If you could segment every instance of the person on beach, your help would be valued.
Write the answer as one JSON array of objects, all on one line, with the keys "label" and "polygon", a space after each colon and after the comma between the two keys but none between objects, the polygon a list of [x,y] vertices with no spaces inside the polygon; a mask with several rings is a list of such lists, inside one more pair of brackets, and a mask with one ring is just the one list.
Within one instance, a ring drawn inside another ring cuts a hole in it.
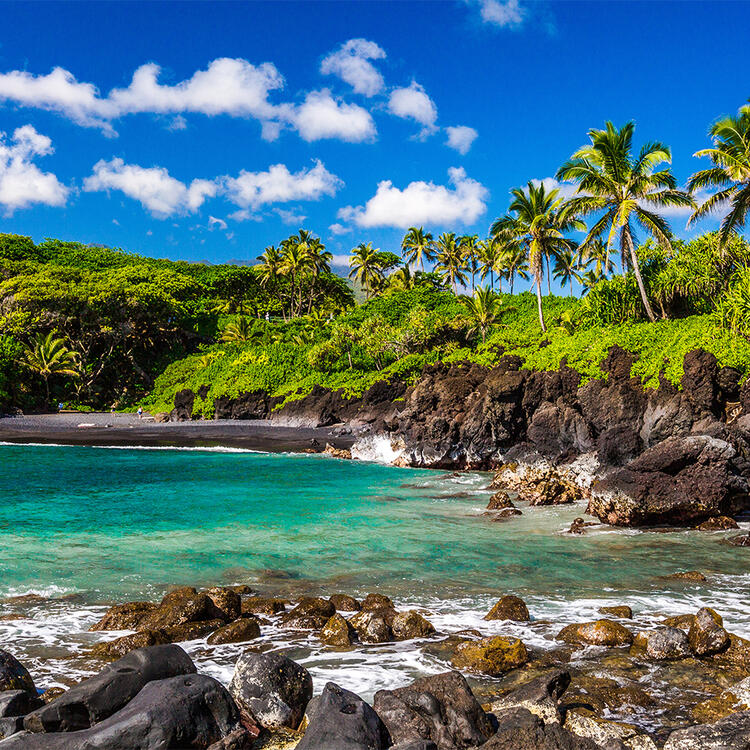
[{"label": "person on beach", "polygon": [[142,407],[140,406],[139,405],[137,412],[138,418],[141,419],[142,419],[143,411]]},{"label": "person on beach", "polygon": [[114,416],[116,407],[114,403],[111,404],[110,411],[111,415]]},{"label": "person on beach", "polygon": [[58,402],[58,412],[62,412],[64,408],[64,403],[62,402]]}]

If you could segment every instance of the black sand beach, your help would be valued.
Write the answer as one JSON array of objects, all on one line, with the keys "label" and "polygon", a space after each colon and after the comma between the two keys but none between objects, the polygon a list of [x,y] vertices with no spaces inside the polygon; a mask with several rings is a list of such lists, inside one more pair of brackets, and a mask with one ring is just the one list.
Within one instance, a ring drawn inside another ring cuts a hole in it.
[{"label": "black sand beach", "polygon": [[265,421],[245,420],[228,420],[158,423],[146,419],[140,420],[133,414],[83,413],[62,413],[0,418],[0,442],[124,446],[230,447],[272,452],[322,450],[328,442],[337,448],[349,448],[355,441],[352,435],[336,435],[332,428],[313,428],[284,426]]}]

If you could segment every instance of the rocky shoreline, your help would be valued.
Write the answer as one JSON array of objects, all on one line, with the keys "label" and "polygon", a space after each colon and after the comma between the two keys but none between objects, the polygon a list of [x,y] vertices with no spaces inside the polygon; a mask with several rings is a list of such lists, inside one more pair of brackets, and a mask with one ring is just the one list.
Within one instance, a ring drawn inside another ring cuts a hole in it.
[{"label": "rocky shoreline", "polygon": [[[429,621],[429,611],[399,610],[384,593],[372,593],[360,600],[346,593],[290,599],[255,592],[245,585],[197,590],[188,586],[171,590],[158,602],[129,602],[112,606],[90,630],[114,636],[93,646],[89,656],[100,665],[98,674],[66,689],[44,689],[12,654],[12,643],[5,643],[0,653],[0,731],[2,748],[148,750],[167,748],[199,748],[217,750],[450,750],[477,748],[488,750],[681,750],[746,748],[750,734],[750,641],[735,635],[717,612],[705,606],[693,614],[660,618],[642,629],[628,604],[601,608],[599,619],[561,627],[551,649],[535,649],[509,633],[489,635],[478,630],[441,632]],[[291,633],[308,632],[325,648],[353,652],[366,645],[416,640],[426,652],[439,655],[446,671],[424,675],[405,687],[377,691],[370,704],[340,684],[328,683],[316,697],[308,669],[272,648],[263,635],[272,622]],[[238,655],[229,685],[201,673],[178,643],[206,637],[206,648],[235,643]],[[514,624],[535,625],[535,617],[521,598],[507,593],[485,614],[485,621],[510,629]]]}]

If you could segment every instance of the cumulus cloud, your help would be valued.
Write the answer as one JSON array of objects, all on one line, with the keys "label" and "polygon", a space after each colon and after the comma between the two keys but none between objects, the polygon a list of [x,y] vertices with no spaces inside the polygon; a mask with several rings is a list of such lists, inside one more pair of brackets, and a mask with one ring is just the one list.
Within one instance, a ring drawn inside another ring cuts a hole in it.
[{"label": "cumulus cloud", "polygon": [[502,28],[511,28],[520,26],[524,22],[525,10],[518,0],[478,0],[482,20],[486,23]]},{"label": "cumulus cloud", "polygon": [[95,164],[92,175],[84,180],[83,189],[88,192],[117,190],[138,201],[154,216],[162,219],[177,214],[193,213],[202,206],[207,198],[215,196],[218,189],[215,181],[200,179],[193,180],[189,186],[171,176],[165,168],[159,167],[145,168],[137,165],[127,164],[121,158],[115,158],[109,161],[101,160]]},{"label": "cumulus cloud", "polygon": [[405,229],[411,226],[472,224],[485,212],[488,190],[478,182],[468,177],[464,169],[455,167],[448,170],[450,187],[422,181],[414,181],[402,190],[396,187],[388,180],[379,183],[375,195],[363,206],[348,206],[339,210],[338,217],[363,228],[382,227],[386,226]]},{"label": "cumulus cloud", "polygon": [[321,161],[316,161],[313,167],[293,173],[283,164],[273,165],[265,172],[250,172],[242,170],[237,178],[228,177],[222,179],[223,188],[230,200],[242,209],[255,210],[266,204],[305,200],[317,200],[326,195],[333,196],[343,183],[338,177],[327,170]]},{"label": "cumulus cloud", "polygon": [[50,138],[37,132],[33,126],[26,125],[16,129],[10,139],[6,141],[6,133],[0,133],[0,206],[3,206],[7,214],[11,214],[17,209],[26,208],[34,204],[57,206],[65,205],[70,189],[62,184],[54,174],[42,171],[32,162],[35,157],[49,155],[53,150]]},{"label": "cumulus cloud", "polygon": [[287,107],[285,117],[298,131],[301,137],[308,142],[333,138],[351,142],[373,141],[377,134],[374,121],[370,113],[362,107],[335,99],[327,89],[308,93],[303,103],[296,107]]},{"label": "cumulus cloud", "polygon": [[413,80],[409,87],[394,89],[389,96],[388,111],[401,118],[413,120],[424,126],[420,136],[426,136],[434,131],[437,118],[437,107],[425,91],[423,87]]},{"label": "cumulus cloud", "polygon": [[334,223],[329,226],[329,231],[331,234],[336,236],[348,233],[352,231],[351,227],[348,227],[339,223]]},{"label": "cumulus cloud", "polygon": [[279,208],[273,210],[286,225],[300,225],[306,220],[307,216],[299,212]]},{"label": "cumulus cloud", "polygon": [[474,141],[478,136],[477,130],[468,126],[450,126],[445,128],[448,138],[445,144],[456,150],[463,155],[469,151]]},{"label": "cumulus cloud", "polygon": [[386,58],[386,52],[374,42],[359,38],[346,41],[337,51],[331,53],[323,59],[320,68],[321,73],[325,75],[335,75],[351,85],[355,92],[370,97],[380,93],[384,87],[383,75],[368,61]]},{"label": "cumulus cloud", "polygon": [[227,222],[219,218],[212,216],[208,216],[208,226],[210,230],[217,227],[221,230],[226,230],[228,227]]}]

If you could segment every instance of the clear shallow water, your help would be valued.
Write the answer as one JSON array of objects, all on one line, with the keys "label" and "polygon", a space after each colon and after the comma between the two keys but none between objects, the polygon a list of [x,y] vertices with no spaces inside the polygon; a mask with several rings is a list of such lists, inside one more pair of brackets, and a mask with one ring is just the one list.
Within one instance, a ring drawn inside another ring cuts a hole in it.
[{"label": "clear shallow water", "polygon": [[[0,614],[19,613],[24,619],[0,621],[0,640],[29,661],[40,685],[61,684],[97,669],[82,656],[93,641],[114,635],[85,632],[110,602],[158,597],[172,584],[207,585],[246,583],[260,590],[288,595],[343,592],[361,595],[374,588],[390,595],[399,606],[421,606],[444,634],[472,626],[486,633],[514,633],[530,645],[549,647],[562,624],[594,618],[601,605],[630,603],[643,626],[661,615],[691,612],[708,603],[722,613],[730,630],[750,637],[748,551],[719,544],[723,535],[693,532],[641,533],[599,527],[580,537],[562,534],[582,507],[524,509],[522,516],[498,523],[483,515],[490,475],[408,470],[370,463],[340,461],[317,455],[282,455],[236,451],[129,449],[0,445],[0,600]],[[322,650],[314,637],[294,639],[273,625],[264,629],[264,638],[310,666],[318,686],[329,678],[368,696],[381,687],[404,684],[416,674],[444,669],[446,665],[413,642],[334,653]],[[536,622],[529,625],[484,622],[481,618],[499,596],[512,591],[525,598]],[[197,641],[187,647],[207,672],[227,681],[241,646],[208,647]],[[694,568],[710,575],[707,585],[667,581],[660,576]],[[6,598],[31,593],[44,595],[43,601],[17,602]]]}]

